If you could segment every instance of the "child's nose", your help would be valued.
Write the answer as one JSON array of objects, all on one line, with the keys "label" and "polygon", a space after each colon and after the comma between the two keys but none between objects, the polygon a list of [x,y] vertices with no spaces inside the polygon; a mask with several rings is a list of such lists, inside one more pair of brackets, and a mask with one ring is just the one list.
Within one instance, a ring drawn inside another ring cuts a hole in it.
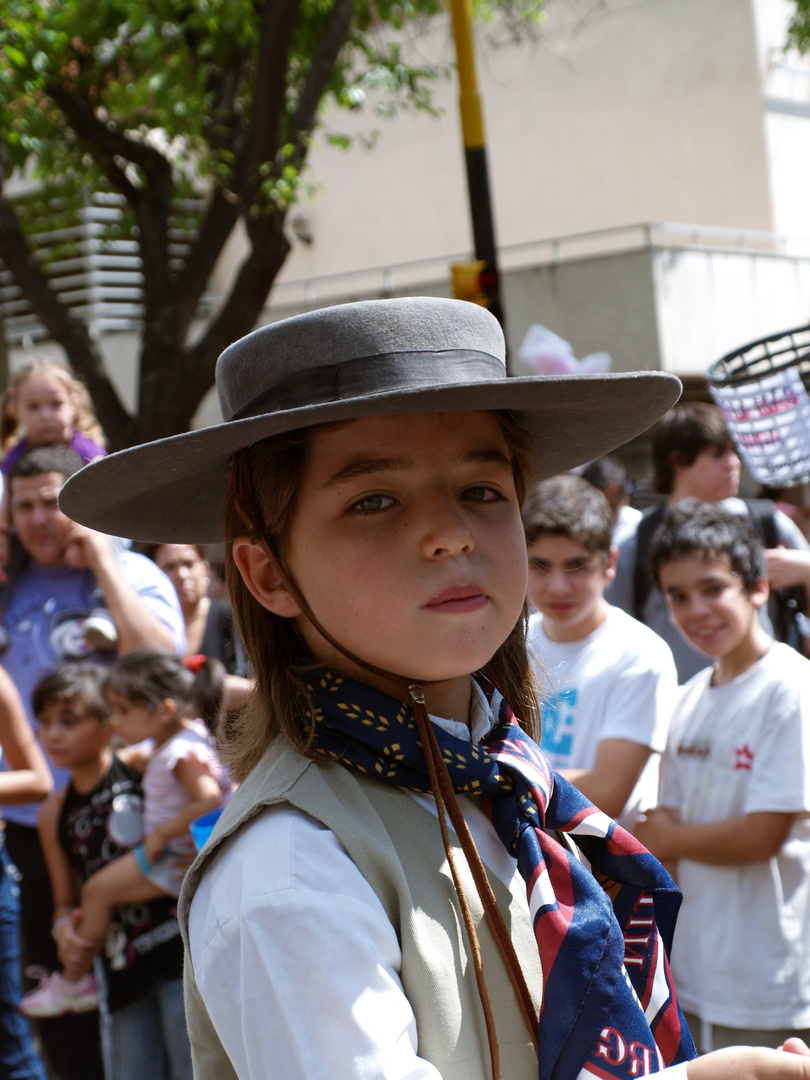
[{"label": "child's nose", "polygon": [[688,602],[688,613],[691,618],[700,618],[709,610],[710,606],[709,602],[703,597],[699,595],[695,595],[690,598]]},{"label": "child's nose", "polygon": [[552,567],[544,576],[544,581],[547,593],[554,595],[567,594],[570,590],[572,582],[569,573],[564,569],[560,567]]},{"label": "child's nose", "polygon": [[438,497],[431,501],[431,506],[427,507],[427,522],[422,543],[424,553],[430,558],[444,555],[455,555],[472,550],[474,543],[473,537],[463,512],[450,498]]}]

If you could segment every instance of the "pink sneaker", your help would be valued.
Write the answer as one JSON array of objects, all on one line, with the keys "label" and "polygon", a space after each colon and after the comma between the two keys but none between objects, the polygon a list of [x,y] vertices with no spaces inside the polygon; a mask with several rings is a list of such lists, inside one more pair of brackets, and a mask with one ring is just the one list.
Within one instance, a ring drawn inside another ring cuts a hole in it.
[{"label": "pink sneaker", "polygon": [[40,967],[26,969],[26,973],[29,977],[41,979],[39,987],[23,996],[18,1009],[25,1015],[31,1017],[49,1017],[95,1010],[98,1006],[98,991],[96,981],[92,974],[87,974],[77,982],[71,982],[65,979],[59,971],[51,973]]}]

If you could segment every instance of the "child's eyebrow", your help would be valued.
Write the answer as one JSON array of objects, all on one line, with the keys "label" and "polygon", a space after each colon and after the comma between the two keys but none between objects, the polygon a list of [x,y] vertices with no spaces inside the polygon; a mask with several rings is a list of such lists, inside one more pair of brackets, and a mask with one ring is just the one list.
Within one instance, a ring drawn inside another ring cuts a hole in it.
[{"label": "child's eyebrow", "polygon": [[413,466],[414,462],[412,458],[373,458],[351,462],[337,472],[324,482],[321,489],[326,489],[365,475],[387,472],[402,472]]},{"label": "child's eyebrow", "polygon": [[[713,574],[708,574],[700,579],[694,584],[698,587],[707,585],[720,583],[723,584],[725,580],[721,577]],[[674,590],[681,591],[687,587],[680,584],[674,584],[667,587],[665,591],[668,593],[674,591]]]},{"label": "child's eyebrow", "polygon": [[504,468],[511,472],[513,468],[513,462],[501,451],[495,448],[485,448],[487,449],[473,450],[462,456],[461,463],[465,465],[491,465]]},{"label": "child's eyebrow", "polygon": [[553,560],[530,555],[529,558],[529,564],[537,568],[551,567],[555,565],[561,565],[564,571],[575,570],[582,568],[592,561],[595,553],[579,556],[575,558],[564,560],[560,563],[555,564]]},{"label": "child's eyebrow", "polygon": [[[322,490],[330,488],[366,475],[390,472],[403,472],[414,467],[416,459],[409,457],[399,457],[397,458],[371,458],[351,462],[327,479],[321,486]],[[492,465],[512,471],[512,463],[502,451],[494,448],[470,450],[459,459],[462,465]]]}]

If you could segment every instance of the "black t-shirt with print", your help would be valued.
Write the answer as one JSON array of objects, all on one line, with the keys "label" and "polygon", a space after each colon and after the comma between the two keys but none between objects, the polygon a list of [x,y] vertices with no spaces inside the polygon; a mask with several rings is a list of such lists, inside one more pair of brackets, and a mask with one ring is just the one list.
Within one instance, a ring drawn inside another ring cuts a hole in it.
[{"label": "black t-shirt with print", "polygon": [[[135,847],[143,838],[141,774],[116,756],[108,772],[91,792],[80,795],[70,783],[66,789],[58,824],[58,839],[71,865],[83,881],[114,859]],[[178,979],[182,977],[183,950],[176,914],[176,898],[168,897],[146,903],[120,906],[115,909],[101,956],[108,984],[108,1008],[116,1011],[140,997],[154,980]]]}]

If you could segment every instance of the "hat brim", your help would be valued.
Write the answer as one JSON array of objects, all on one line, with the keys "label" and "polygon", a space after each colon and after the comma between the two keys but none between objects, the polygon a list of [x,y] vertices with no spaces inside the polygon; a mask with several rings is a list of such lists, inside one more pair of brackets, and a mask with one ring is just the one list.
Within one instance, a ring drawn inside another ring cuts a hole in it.
[{"label": "hat brim", "polygon": [[261,415],[201,429],[127,449],[90,464],[70,478],[59,495],[60,507],[69,518],[99,531],[140,541],[159,543],[215,543],[223,541],[223,513],[233,453],[277,433],[322,423],[372,416],[428,412],[510,410],[533,438],[538,480],[562,473],[611,451],[647,429],[677,401],[682,387],[677,377],[659,371],[609,374],[509,378],[495,382],[447,385],[392,392]]}]

